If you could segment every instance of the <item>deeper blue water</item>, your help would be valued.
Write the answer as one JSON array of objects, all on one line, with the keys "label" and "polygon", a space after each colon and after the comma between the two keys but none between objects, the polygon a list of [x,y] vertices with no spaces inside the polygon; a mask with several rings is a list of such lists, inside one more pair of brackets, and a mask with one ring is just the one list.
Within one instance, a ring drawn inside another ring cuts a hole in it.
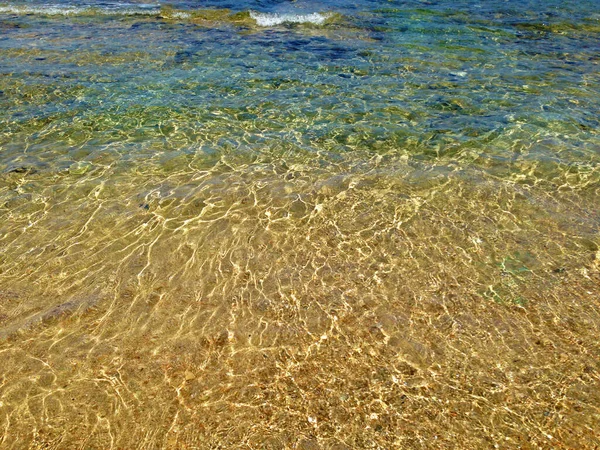
[{"label": "deeper blue water", "polygon": [[[194,124],[202,122],[208,129],[231,118],[229,139],[281,139],[315,152],[323,147],[336,153],[383,145],[403,146],[411,154],[477,152],[482,161],[495,157],[496,162],[518,157],[569,164],[597,160],[599,19],[596,2],[543,2],[406,2],[179,2],[163,3],[73,2],[67,3],[13,2],[2,5],[2,80],[3,165],[19,164],[23,154],[5,150],[27,138],[29,145],[46,148],[44,140],[60,141],[69,130],[87,133],[85,126],[72,123],[75,118],[91,120],[100,128],[76,144],[86,152],[137,135],[136,143],[127,153],[145,154],[144,145],[157,139],[155,121],[168,122],[192,141],[197,140]],[[225,15],[216,20],[188,17],[162,18],[160,11],[170,6],[179,14],[208,9],[263,13],[282,22],[295,17],[307,23],[258,26],[252,18],[238,25]],[[519,147],[505,141],[507,137],[514,142],[532,135],[542,145]],[[42,151],[29,153],[38,165],[47,163]],[[331,14],[326,25],[309,24]],[[32,98],[24,101],[27,89]]]}]

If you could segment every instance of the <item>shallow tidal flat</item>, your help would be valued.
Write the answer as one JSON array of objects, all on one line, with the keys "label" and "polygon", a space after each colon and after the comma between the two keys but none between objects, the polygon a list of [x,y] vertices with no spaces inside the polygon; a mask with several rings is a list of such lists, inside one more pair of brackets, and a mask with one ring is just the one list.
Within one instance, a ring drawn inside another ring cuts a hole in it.
[{"label": "shallow tidal flat", "polygon": [[202,23],[179,16],[90,14],[54,15],[0,11],[0,291],[0,448],[199,448],[346,449],[481,448],[565,449],[596,448],[600,442],[600,187],[598,117],[597,29],[560,23],[536,29],[534,13],[515,25],[491,7],[467,16],[432,8],[341,14],[328,24],[280,24],[262,29],[249,23]]}]

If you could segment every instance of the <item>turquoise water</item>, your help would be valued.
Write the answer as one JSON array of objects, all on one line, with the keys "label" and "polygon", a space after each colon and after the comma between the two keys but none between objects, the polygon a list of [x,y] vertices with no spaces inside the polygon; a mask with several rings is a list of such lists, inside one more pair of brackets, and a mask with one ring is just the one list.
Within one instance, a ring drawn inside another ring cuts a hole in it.
[{"label": "turquoise water", "polygon": [[[259,4],[238,4],[239,11],[265,10],[282,19],[299,14],[331,15],[328,25],[292,24],[260,28],[249,17],[240,27],[226,20],[162,19],[159,6],[109,4],[89,9],[76,3],[51,7],[29,3],[21,8],[13,3],[2,6],[2,124],[2,164],[7,170],[24,163],[41,168],[85,161],[106,152],[106,145],[119,152],[118,162],[175,152],[182,157],[208,141],[212,156],[242,144],[247,156],[259,154],[267,147],[291,145],[311,153],[331,151],[330,159],[357,150],[374,154],[393,148],[425,161],[441,157],[474,160],[475,167],[504,172],[517,161],[548,166],[571,165],[592,170],[597,161],[598,89],[597,51],[599,19],[593,3],[573,6],[544,5],[545,12],[531,5],[461,3],[449,5],[354,3],[320,6],[277,3],[261,8]],[[232,7],[219,3],[196,5],[188,3],[174,4],[180,15],[194,7]],[[21,150],[25,141],[30,148],[26,157]]]},{"label": "turquoise water", "polygon": [[600,133],[600,14],[597,2],[435,1],[367,1],[318,2],[294,1],[60,2],[0,2],[0,355],[0,448],[489,448],[591,448],[600,441],[598,406],[600,303]]}]

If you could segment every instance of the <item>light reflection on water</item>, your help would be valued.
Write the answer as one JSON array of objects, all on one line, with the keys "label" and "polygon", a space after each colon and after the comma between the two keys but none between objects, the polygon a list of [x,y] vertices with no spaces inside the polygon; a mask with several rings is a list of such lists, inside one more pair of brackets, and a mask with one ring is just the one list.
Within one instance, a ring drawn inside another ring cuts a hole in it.
[{"label": "light reflection on water", "polygon": [[[2,355],[0,402],[1,443],[8,448],[383,448],[592,447],[598,443],[598,334],[600,321],[599,176],[597,19],[581,10],[531,11],[524,7],[462,5],[470,11],[439,6],[394,8],[370,3],[362,9],[348,4],[326,26],[290,25],[263,28],[200,12],[191,18],[95,14],[63,16],[16,13],[0,15],[0,351]],[[265,7],[265,12],[291,13],[282,4]],[[189,12],[191,3],[172,5]]]}]

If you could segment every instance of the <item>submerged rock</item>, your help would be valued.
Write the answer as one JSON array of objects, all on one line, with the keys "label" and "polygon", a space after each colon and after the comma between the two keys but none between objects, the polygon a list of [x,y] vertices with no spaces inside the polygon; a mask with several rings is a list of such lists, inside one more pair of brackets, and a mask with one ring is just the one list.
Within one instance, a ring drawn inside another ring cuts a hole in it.
[{"label": "submerged rock", "polygon": [[188,370],[189,371],[185,371],[185,380],[188,381],[194,380],[196,377],[194,373]]},{"label": "submerged rock", "polygon": [[35,168],[28,166],[19,166],[8,170],[8,173],[25,174],[34,174],[38,172]]}]

